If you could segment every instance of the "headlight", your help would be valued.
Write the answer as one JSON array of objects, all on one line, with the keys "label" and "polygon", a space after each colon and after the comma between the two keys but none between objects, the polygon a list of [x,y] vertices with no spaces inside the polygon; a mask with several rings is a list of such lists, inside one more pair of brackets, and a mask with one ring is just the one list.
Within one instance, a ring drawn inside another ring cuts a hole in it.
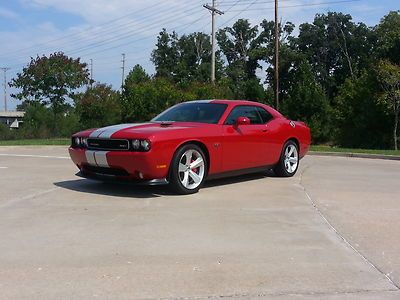
[{"label": "headlight", "polygon": [[136,139],[134,140],[132,140],[132,146],[135,151],[138,151],[140,147],[140,140]]},{"label": "headlight", "polygon": [[81,138],[81,146],[86,147],[87,147],[87,138]]},{"label": "headlight", "polygon": [[142,140],[141,143],[140,143],[143,150],[148,151],[150,150],[150,141],[146,140]]},{"label": "headlight", "polygon": [[130,148],[134,151],[138,151],[143,152],[149,151],[151,148],[151,143],[149,140],[141,139],[135,139],[131,141],[132,148]]},{"label": "headlight", "polygon": [[87,138],[79,137],[73,137],[72,140],[72,147],[79,148],[87,148]]}]

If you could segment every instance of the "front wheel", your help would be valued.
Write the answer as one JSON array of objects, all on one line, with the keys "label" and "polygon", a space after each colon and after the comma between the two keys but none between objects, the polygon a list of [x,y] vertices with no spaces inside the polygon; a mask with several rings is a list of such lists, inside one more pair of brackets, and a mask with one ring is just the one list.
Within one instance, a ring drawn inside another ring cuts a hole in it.
[{"label": "front wheel", "polygon": [[291,140],[290,140],[285,143],[278,163],[274,168],[274,170],[275,174],[281,177],[292,177],[297,171],[299,163],[299,159],[298,148],[295,142]]},{"label": "front wheel", "polygon": [[170,173],[170,184],[174,191],[180,194],[190,194],[198,192],[204,181],[206,176],[207,166],[207,162],[204,154],[201,148],[193,144],[188,144],[178,149],[173,158]]}]

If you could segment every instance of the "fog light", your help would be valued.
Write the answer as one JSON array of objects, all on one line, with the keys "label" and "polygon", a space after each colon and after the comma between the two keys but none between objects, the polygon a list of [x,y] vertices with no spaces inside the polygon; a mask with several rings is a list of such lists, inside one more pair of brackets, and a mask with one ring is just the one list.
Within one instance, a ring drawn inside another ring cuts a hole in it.
[{"label": "fog light", "polygon": [[140,179],[143,179],[144,177],[142,173],[140,171],[139,174],[138,174]]}]

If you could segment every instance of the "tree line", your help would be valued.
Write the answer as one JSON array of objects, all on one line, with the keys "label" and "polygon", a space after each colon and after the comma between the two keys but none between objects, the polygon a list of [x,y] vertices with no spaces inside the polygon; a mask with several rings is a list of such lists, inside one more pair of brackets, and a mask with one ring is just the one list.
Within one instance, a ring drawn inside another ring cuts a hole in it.
[{"label": "tree line", "polygon": [[[137,122],[149,120],[164,109],[181,101],[216,98],[227,99],[247,99],[273,105],[275,84],[273,64],[274,54],[274,22],[265,20],[255,25],[244,19],[239,19],[232,26],[220,29],[217,33],[218,50],[216,54],[216,84],[210,84],[211,52],[210,35],[200,32],[182,35],[163,29],[159,34],[151,58],[156,70],[154,75],[147,74],[140,65],[136,65],[127,76],[121,91],[113,90],[111,86],[97,82],[91,82],[87,65],[78,58],[70,58],[61,52],[35,58],[9,83],[19,91],[11,96],[22,101],[18,108],[26,111],[23,127],[19,130],[10,132],[0,127],[0,137],[5,138],[25,138],[69,136],[72,132],[89,127],[98,127],[123,122]],[[312,23],[304,23],[297,28],[290,22],[279,24],[280,36],[280,111],[291,119],[304,121],[312,128],[313,143],[325,143],[347,147],[374,148],[397,148],[400,107],[400,11],[393,11],[382,18],[379,24],[370,28],[363,23],[357,23],[347,14],[332,12],[316,15]]]}]

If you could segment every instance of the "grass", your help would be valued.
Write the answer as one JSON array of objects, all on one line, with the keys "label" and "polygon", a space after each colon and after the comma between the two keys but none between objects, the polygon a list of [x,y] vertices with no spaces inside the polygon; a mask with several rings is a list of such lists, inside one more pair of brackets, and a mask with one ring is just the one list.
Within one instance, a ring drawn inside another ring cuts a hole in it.
[{"label": "grass", "polygon": [[29,139],[9,140],[4,140],[0,141],[0,146],[21,146],[40,145],[61,145],[65,146],[70,145],[70,139],[68,138],[56,138],[54,139]]},{"label": "grass", "polygon": [[400,157],[400,149],[399,151],[391,150],[385,150],[365,149],[341,148],[335,147],[322,145],[314,145],[316,146],[311,146],[311,151],[325,152],[329,152],[350,153],[358,153],[386,155],[399,155]]}]

